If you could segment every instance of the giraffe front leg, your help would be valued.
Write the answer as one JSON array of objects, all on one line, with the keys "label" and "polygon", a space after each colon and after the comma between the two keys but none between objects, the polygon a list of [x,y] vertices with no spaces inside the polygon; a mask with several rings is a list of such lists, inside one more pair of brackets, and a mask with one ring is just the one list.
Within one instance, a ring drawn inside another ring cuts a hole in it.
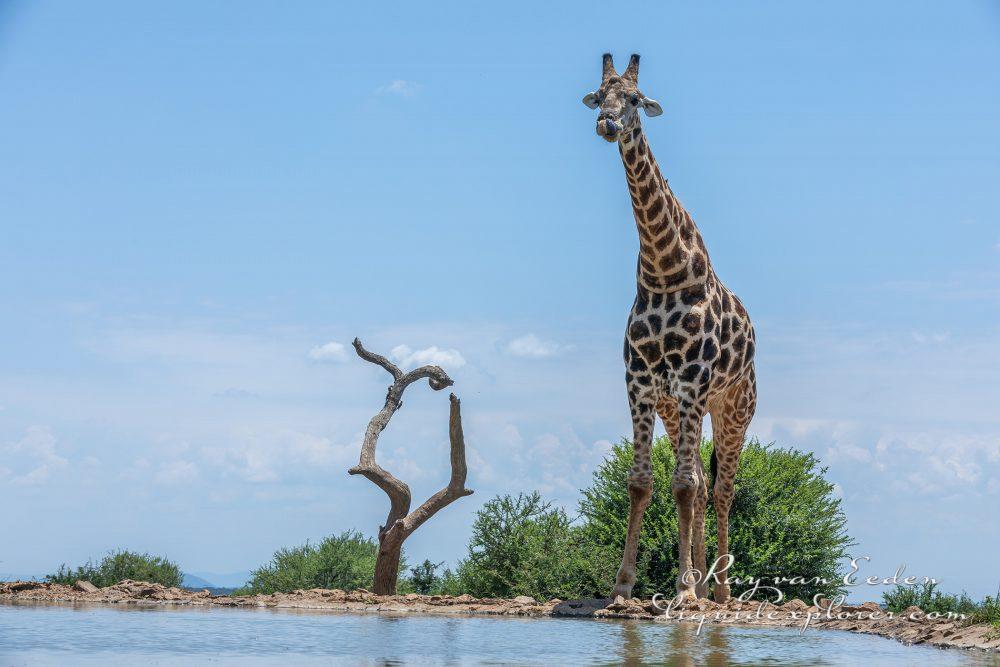
[{"label": "giraffe front leg", "polygon": [[698,495],[705,492],[701,489],[704,475],[698,473],[701,467],[700,450],[701,424],[704,413],[703,405],[693,404],[689,401],[682,401],[680,412],[681,425],[680,440],[677,450],[677,459],[672,480],[672,490],[678,514],[679,546],[677,592],[680,598],[697,598],[696,584],[699,580],[692,567],[692,553],[696,499]]},{"label": "giraffe front leg", "polygon": [[652,476],[651,451],[654,416],[653,403],[649,401],[635,401],[632,406],[632,413],[634,433],[633,445],[634,451],[633,465],[629,472],[628,487],[630,502],[630,510],[626,537],[622,560],[612,594],[612,598],[620,595],[626,599],[630,599],[636,578],[636,561],[643,514],[651,499],[652,491]]},{"label": "giraffe front leg", "polygon": [[699,452],[697,463],[695,467],[695,471],[699,479],[698,489],[694,495],[692,539],[693,563],[693,570],[698,571],[697,582],[695,588],[696,594],[699,599],[708,597],[708,582],[706,578],[707,567],[706,560],[705,525],[705,518],[708,494],[708,485],[701,461]]}]

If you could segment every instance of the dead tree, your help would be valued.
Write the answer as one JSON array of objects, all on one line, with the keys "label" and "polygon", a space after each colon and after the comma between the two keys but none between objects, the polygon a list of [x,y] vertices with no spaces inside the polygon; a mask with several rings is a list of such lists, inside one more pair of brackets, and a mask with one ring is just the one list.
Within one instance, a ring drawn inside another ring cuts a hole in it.
[{"label": "dead tree", "polygon": [[352,475],[362,474],[384,491],[390,499],[390,509],[384,526],[379,529],[379,551],[376,562],[374,578],[374,590],[376,594],[390,595],[396,593],[400,556],[403,543],[415,530],[440,510],[459,498],[470,495],[474,492],[465,488],[467,469],[459,400],[454,394],[450,394],[450,415],[449,424],[451,477],[447,486],[430,497],[414,511],[410,513],[411,493],[408,485],[378,465],[375,460],[377,440],[392,416],[402,405],[401,398],[406,387],[418,380],[427,378],[431,388],[438,391],[454,384],[451,378],[439,366],[427,365],[405,373],[385,357],[368,351],[357,338],[353,342],[356,352],[363,360],[379,365],[391,374],[394,380],[388,389],[384,407],[369,421],[362,446],[359,464],[348,471]]}]

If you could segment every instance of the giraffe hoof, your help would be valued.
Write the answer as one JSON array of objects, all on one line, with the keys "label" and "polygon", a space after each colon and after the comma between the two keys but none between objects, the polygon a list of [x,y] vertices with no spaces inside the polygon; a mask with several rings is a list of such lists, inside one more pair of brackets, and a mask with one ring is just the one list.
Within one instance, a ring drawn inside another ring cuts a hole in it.
[{"label": "giraffe hoof", "polygon": [[616,584],[610,597],[613,601],[617,596],[621,596],[623,599],[627,600],[631,599],[633,584]]},{"label": "giraffe hoof", "polygon": [[694,587],[679,586],[677,592],[676,598],[680,604],[696,601],[698,597]]}]

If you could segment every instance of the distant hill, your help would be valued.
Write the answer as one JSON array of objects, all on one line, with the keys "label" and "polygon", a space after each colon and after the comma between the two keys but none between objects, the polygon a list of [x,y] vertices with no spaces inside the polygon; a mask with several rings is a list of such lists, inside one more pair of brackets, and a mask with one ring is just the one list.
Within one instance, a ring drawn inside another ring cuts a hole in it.
[{"label": "distant hill", "polygon": [[251,572],[242,572],[219,573],[207,572],[197,572],[185,573],[184,587],[194,587],[187,584],[189,578],[203,588],[237,588],[246,584],[251,578]]},{"label": "distant hill", "polygon": [[184,573],[182,583],[182,587],[192,589],[199,589],[197,590],[216,587],[215,584],[201,577],[188,573]]}]

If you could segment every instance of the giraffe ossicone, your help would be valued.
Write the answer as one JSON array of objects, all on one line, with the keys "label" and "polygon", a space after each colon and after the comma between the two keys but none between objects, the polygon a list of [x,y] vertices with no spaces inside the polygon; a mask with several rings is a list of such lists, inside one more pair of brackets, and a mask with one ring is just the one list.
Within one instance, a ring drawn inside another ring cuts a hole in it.
[{"label": "giraffe ossicone", "polygon": [[[661,106],[638,89],[639,56],[633,54],[626,69],[619,76],[610,54],[604,54],[601,87],[582,98],[587,107],[600,110],[595,132],[607,141],[618,144],[639,237],[636,296],[628,320],[624,346],[625,378],[633,425],[634,460],[628,476],[630,511],[623,557],[612,594],[631,598],[642,517],[651,499],[653,483],[651,449],[655,416],[660,415],[677,460],[670,486],[678,511],[679,541],[677,593],[684,597],[708,597],[704,525],[710,483],[699,455],[704,415],[711,415],[713,430],[712,489],[718,529],[718,557],[728,556],[728,523],[736,472],[747,429],[756,407],[755,335],[748,313],[738,298],[718,279],[696,224],[671,191],[650,150],[640,120],[640,108],[650,117],[662,113]],[[715,574],[714,598],[720,603],[730,597],[725,570]]]}]

